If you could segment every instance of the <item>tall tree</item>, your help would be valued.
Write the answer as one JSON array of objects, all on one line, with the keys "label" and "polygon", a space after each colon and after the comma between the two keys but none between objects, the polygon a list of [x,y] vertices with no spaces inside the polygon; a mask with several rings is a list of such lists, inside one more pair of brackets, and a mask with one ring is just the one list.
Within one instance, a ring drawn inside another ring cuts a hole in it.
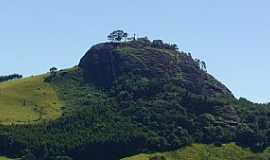
[{"label": "tall tree", "polygon": [[107,36],[108,40],[112,41],[113,42],[119,42],[123,39],[126,39],[128,37],[128,33],[127,33],[122,30],[117,30],[115,31],[114,31]]},{"label": "tall tree", "polygon": [[53,68],[49,68],[51,69],[49,70],[52,76],[53,74],[53,77],[56,73],[58,69],[55,67],[51,67]]}]

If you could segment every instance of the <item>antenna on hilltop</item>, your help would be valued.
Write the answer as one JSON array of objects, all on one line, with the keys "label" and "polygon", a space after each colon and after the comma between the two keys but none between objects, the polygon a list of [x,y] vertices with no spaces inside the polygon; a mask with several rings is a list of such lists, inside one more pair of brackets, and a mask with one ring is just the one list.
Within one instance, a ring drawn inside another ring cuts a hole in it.
[{"label": "antenna on hilltop", "polygon": [[134,33],[133,38],[134,42],[136,39],[136,34]]}]

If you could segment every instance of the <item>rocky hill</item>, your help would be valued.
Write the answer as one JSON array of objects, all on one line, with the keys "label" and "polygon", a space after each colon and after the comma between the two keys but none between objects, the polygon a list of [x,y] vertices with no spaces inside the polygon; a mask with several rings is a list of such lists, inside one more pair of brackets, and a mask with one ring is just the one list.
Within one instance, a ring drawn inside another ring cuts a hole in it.
[{"label": "rocky hill", "polygon": [[178,82],[181,87],[193,93],[209,96],[216,96],[217,94],[221,94],[225,96],[232,96],[231,92],[226,87],[200,68],[200,64],[193,59],[190,54],[187,54],[183,52],[179,52],[175,50],[153,47],[150,45],[143,46],[135,43],[139,42],[131,42],[123,44],[109,43],[104,43],[93,46],[80,61],[79,67],[83,70],[85,78],[98,84],[104,87],[111,87],[114,81],[123,75],[131,73],[149,79],[167,79],[178,78]]},{"label": "rocky hill", "polygon": [[[190,54],[160,47],[153,47],[150,42],[148,43],[137,41],[122,44],[112,43],[104,43],[93,46],[85,55],[81,60],[79,66],[85,78],[88,82],[92,82],[101,87],[105,88],[120,87],[117,83],[121,83],[122,87],[130,87],[128,88],[120,88],[124,90],[129,89],[127,92],[137,99],[141,97],[159,97],[159,94],[168,94],[173,91],[173,94],[178,94],[178,99],[183,98],[192,97],[205,99],[211,99],[219,101],[230,101],[235,99],[229,89],[201,68],[200,63],[196,60],[194,60]],[[209,105],[204,108],[199,104],[191,107],[199,107],[201,108],[195,112],[221,112],[223,116],[234,118],[234,121],[238,119],[235,111],[233,107],[229,105],[224,105],[225,103],[220,106],[216,105],[209,109]],[[135,91],[133,87],[137,87]]]},{"label": "rocky hill", "polygon": [[37,83],[49,87],[61,104],[61,117],[37,122],[12,125],[0,125],[0,154],[13,157],[27,157],[24,159],[61,160],[65,159],[86,160],[90,159],[97,160],[109,159],[115,160],[142,152],[155,152],[173,150],[195,143],[212,144],[219,146],[225,143],[234,142],[241,146],[250,148],[256,151],[261,151],[270,145],[270,111],[269,106],[261,104],[255,104],[243,99],[238,100],[232,94],[228,88],[206,72],[205,63],[193,58],[190,54],[179,51],[175,46],[159,41],[150,41],[142,37],[141,39],[119,43],[112,42],[98,44],[90,48],[77,66],[71,69],[57,71],[46,75]]}]

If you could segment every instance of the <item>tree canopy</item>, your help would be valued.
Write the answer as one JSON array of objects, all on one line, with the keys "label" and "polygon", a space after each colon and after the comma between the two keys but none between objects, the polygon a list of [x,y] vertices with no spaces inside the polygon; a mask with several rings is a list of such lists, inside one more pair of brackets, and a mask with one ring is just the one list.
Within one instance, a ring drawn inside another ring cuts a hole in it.
[{"label": "tree canopy", "polygon": [[116,30],[114,31],[107,36],[108,40],[112,41],[113,42],[119,42],[123,39],[126,39],[128,37],[128,33],[123,31],[124,30]]}]

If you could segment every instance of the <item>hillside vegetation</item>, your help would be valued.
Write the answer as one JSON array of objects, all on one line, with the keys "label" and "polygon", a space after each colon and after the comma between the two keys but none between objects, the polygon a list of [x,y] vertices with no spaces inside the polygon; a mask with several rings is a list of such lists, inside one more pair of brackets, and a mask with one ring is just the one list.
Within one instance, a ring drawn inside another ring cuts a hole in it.
[{"label": "hillside vegetation", "polygon": [[62,103],[58,97],[56,92],[53,87],[43,81],[46,75],[41,76],[36,76],[22,79],[18,80],[13,80],[1,83],[0,84],[0,124],[23,123],[38,122],[38,121],[54,119],[60,117],[61,113],[61,109]]},{"label": "hillside vegetation", "polygon": [[161,153],[141,154],[134,156],[122,159],[120,160],[268,160],[270,157],[270,150],[266,150],[262,153],[255,153],[247,149],[244,149],[232,143],[233,144],[225,144],[220,147],[216,147],[212,145],[194,144],[191,145],[178,150],[167,152]]}]

